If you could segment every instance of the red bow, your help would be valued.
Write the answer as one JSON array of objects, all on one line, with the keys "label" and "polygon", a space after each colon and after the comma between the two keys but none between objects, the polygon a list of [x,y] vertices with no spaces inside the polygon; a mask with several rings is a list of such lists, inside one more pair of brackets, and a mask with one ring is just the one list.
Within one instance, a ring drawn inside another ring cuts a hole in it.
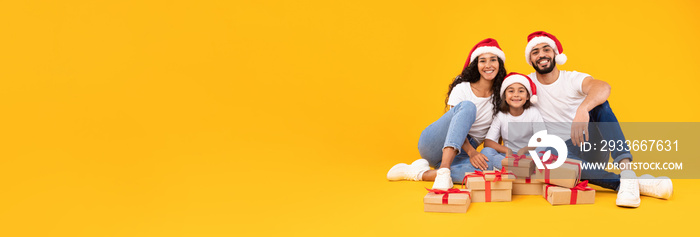
[{"label": "red bow", "polygon": [[572,205],[577,203],[577,196],[578,190],[584,191],[593,190],[593,188],[588,187],[588,180],[585,180],[585,181],[578,183],[575,187],[570,189],[571,191],[571,195],[570,204],[572,204]]},{"label": "red bow", "polygon": [[448,204],[449,196],[450,193],[467,193],[470,197],[470,192],[468,191],[463,191],[459,189],[450,189],[446,190],[434,189],[430,189],[426,188],[427,191],[437,194],[444,194],[442,197],[442,204]]},{"label": "red bow", "polygon": [[485,202],[491,202],[491,182],[485,180],[485,175],[483,172],[476,170],[473,174],[467,175],[463,178],[462,185],[463,189],[465,187],[463,186],[467,183],[468,177],[483,177],[485,181]]},{"label": "red bow", "polygon": [[468,177],[484,177],[485,180],[485,176],[483,172],[477,170],[476,172],[475,170],[473,174],[465,175],[462,182],[462,188],[465,188],[466,182],[467,184]]},{"label": "red bow", "polygon": [[579,183],[573,188],[570,189],[574,190],[581,190],[583,191],[594,190],[594,189],[588,186],[588,180],[585,180]]},{"label": "red bow", "polygon": [[[497,170],[492,173],[496,176],[495,177],[493,181],[500,181],[502,180],[502,176],[503,172]],[[490,172],[489,174],[491,174]]]},{"label": "red bow", "polygon": [[[542,161],[542,164],[551,164],[555,162],[557,159],[558,161],[558,156],[556,155],[551,155],[549,159],[546,161]],[[541,154],[545,154],[547,152],[543,151],[538,152]],[[546,167],[545,165],[545,169],[547,169]]]},{"label": "red bow", "polygon": [[525,156],[527,155],[522,155],[512,154],[513,158],[514,158],[513,161],[513,166],[517,167],[518,165],[519,167],[519,160],[528,158]]},{"label": "red bow", "polygon": [[516,176],[513,173],[509,172],[506,171],[504,166],[504,168],[503,171],[499,171],[497,170],[492,173],[484,173],[485,175],[487,174],[489,175],[494,174],[495,176],[494,180],[491,181],[502,181],[502,176],[504,175],[506,176],[511,175]]},{"label": "red bow", "polygon": [[[587,191],[594,190],[594,189],[588,186],[588,179],[577,184],[574,188],[570,188],[571,191],[570,204],[573,205],[577,203],[577,194],[579,190],[582,191]],[[552,186],[557,187],[554,185],[546,185],[545,195],[548,195],[548,188]]]}]

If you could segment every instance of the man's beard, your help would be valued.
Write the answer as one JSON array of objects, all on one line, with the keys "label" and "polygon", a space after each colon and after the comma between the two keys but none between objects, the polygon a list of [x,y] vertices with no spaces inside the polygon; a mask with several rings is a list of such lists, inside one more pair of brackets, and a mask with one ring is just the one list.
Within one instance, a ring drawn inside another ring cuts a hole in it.
[{"label": "man's beard", "polygon": [[[534,63],[532,63],[533,68],[535,69],[537,73],[542,74],[547,74],[553,71],[553,70],[555,66],[555,58],[551,58],[553,59],[548,59],[550,63],[550,66],[546,68],[542,69],[538,69],[540,68]],[[548,58],[544,58],[542,59],[546,59]]]}]

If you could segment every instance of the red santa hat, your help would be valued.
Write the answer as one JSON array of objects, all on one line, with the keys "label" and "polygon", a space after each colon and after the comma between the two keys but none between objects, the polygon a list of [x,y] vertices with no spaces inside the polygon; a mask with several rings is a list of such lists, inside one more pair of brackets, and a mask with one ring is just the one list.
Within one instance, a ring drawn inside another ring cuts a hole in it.
[{"label": "red santa hat", "polygon": [[525,50],[525,54],[527,63],[531,65],[530,57],[530,53],[535,46],[542,43],[546,43],[553,48],[556,56],[555,60],[557,64],[562,65],[567,61],[567,56],[563,52],[563,48],[559,40],[553,35],[543,31],[537,31],[532,33],[527,37],[528,43]]},{"label": "red santa hat", "polygon": [[537,103],[538,99],[536,93],[536,86],[532,80],[532,79],[525,75],[519,73],[511,72],[504,79],[501,86],[500,90],[500,94],[503,99],[504,93],[507,87],[515,83],[519,83],[525,86],[525,87],[530,93],[530,102],[533,104]]},{"label": "red santa hat", "polygon": [[494,54],[498,57],[505,63],[505,54],[501,49],[497,41],[491,38],[488,38],[481,41],[474,46],[470,51],[468,61],[465,62],[463,69],[468,67],[471,62],[480,55],[486,53],[490,53]]}]

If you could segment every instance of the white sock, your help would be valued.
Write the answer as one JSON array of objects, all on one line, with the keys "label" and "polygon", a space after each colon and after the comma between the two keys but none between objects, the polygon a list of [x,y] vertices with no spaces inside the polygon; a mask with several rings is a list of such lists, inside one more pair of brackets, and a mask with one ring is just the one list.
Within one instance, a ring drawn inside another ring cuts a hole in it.
[{"label": "white sock", "polygon": [[420,172],[416,175],[418,176],[413,178],[415,179],[413,180],[418,181],[422,181],[422,177],[425,172],[429,170],[425,170]]},{"label": "white sock", "polygon": [[634,171],[632,170],[624,170],[620,172],[621,179],[636,179],[637,177]]}]

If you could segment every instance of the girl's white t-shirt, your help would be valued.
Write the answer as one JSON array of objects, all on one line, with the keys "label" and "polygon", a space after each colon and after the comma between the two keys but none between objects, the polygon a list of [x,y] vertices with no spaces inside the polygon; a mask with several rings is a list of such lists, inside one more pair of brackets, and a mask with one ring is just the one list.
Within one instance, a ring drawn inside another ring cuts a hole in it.
[{"label": "girl's white t-shirt", "polygon": [[480,144],[485,138],[493,119],[493,105],[491,100],[493,96],[487,97],[477,97],[473,92],[469,82],[462,82],[454,87],[449,97],[447,104],[451,106],[455,106],[463,101],[470,101],[474,103],[477,109],[475,121],[472,125],[468,134],[472,137]]},{"label": "girl's white t-shirt", "polygon": [[497,142],[499,137],[503,138],[505,146],[515,152],[522,148],[527,147],[529,140],[534,133],[546,129],[543,118],[536,107],[530,107],[524,110],[523,114],[518,116],[514,116],[509,113],[503,112],[499,112],[495,117],[486,136],[487,139]]}]

